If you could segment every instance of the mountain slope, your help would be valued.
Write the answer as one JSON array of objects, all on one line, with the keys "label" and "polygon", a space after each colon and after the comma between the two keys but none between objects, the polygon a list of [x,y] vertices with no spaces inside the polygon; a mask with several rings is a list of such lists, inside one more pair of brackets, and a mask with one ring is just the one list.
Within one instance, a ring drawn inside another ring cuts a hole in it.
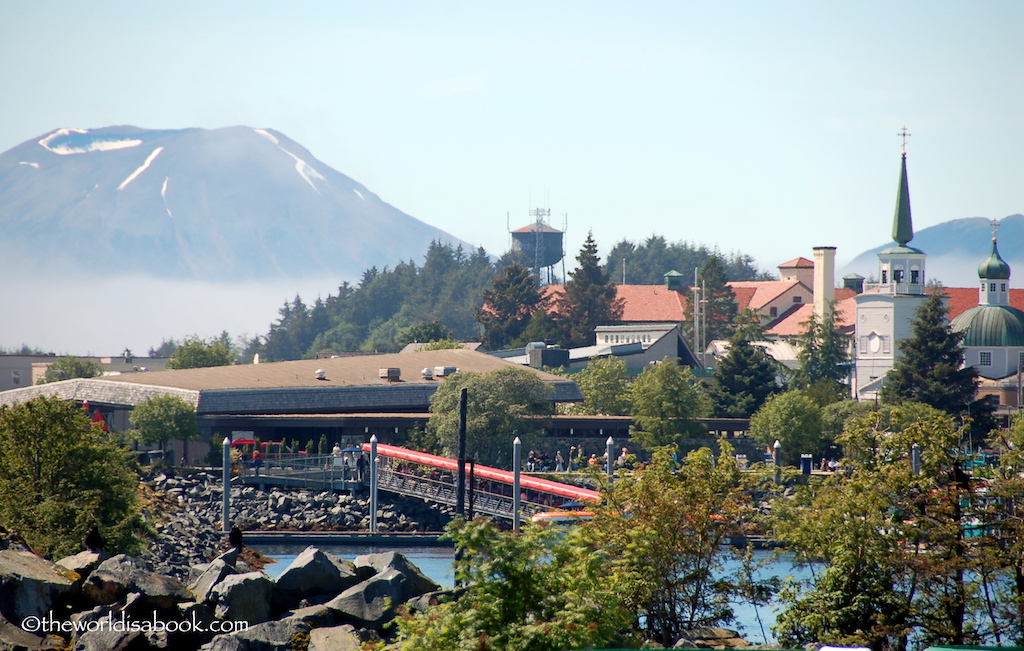
[{"label": "mountain slope", "polygon": [[[972,217],[953,220],[925,228],[917,232],[909,245],[926,253],[926,277],[950,287],[974,287],[977,283],[977,267],[991,252],[992,220],[980,217]],[[1016,214],[999,220],[998,243],[1000,254],[1017,274],[1018,282],[1013,286],[1024,287],[1024,252],[1024,215]],[[861,253],[839,271],[838,276],[856,272],[868,278],[877,278],[878,272],[877,252],[894,244],[887,243]]]},{"label": "mountain slope", "polygon": [[277,131],[239,127],[217,129],[152,130],[121,126],[87,130],[59,129],[0,154],[0,226],[4,233],[0,254],[25,258],[48,268],[106,268],[110,274],[142,274],[162,278],[234,281],[336,275],[339,280],[357,278],[367,267],[388,265],[403,260],[421,260],[431,240],[461,244],[455,238],[396,209],[352,179],[317,160],[309,151]]}]

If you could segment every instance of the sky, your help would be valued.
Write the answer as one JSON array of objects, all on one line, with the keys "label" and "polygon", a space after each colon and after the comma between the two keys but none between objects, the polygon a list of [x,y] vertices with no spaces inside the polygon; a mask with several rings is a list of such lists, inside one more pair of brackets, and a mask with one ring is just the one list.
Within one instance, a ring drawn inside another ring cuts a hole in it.
[{"label": "sky", "polygon": [[[1001,218],[1024,210],[1024,1],[963,1],[582,2],[204,2],[0,1],[0,152],[60,127],[94,128],[122,124],[158,129],[244,125],[279,130],[401,210],[498,255],[509,247],[508,229],[529,224],[533,208],[550,208],[552,225],[566,228],[568,268],[589,230],[603,255],[620,240],[641,241],[653,235],[751,255],[765,271],[819,246],[836,246],[839,265],[890,239],[904,125],[911,134],[906,144],[915,228],[963,217]],[[273,312],[242,331],[266,333]],[[0,330],[0,347],[26,343],[5,338]],[[277,305],[295,292],[282,289]]]}]

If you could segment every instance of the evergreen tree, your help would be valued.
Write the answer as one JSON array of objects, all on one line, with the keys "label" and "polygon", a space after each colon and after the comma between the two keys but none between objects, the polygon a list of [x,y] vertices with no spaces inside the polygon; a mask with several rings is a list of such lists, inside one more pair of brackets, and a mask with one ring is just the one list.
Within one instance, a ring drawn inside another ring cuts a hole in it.
[{"label": "evergreen tree", "polygon": [[558,313],[561,326],[563,341],[568,347],[580,347],[594,343],[594,330],[599,325],[605,325],[620,321],[624,302],[616,297],[616,287],[611,284],[608,276],[601,267],[596,245],[590,232],[589,234],[577,257],[578,266],[571,274],[572,278],[563,286],[563,293],[558,300]]},{"label": "evergreen tree", "polygon": [[475,315],[476,319],[484,328],[482,343],[484,347],[490,350],[497,350],[509,347],[527,328],[534,314],[546,305],[546,300],[539,290],[537,278],[529,269],[518,263],[512,263],[504,268],[493,280],[490,287],[483,291],[483,307],[476,310]]},{"label": "evergreen tree", "polygon": [[723,259],[716,253],[705,260],[698,273],[697,286],[690,290],[684,314],[684,328],[687,332],[689,339],[693,340],[693,310],[696,292],[699,288],[702,313],[701,317],[702,343],[706,344],[714,340],[727,339],[732,335],[734,328],[733,323],[738,311],[735,294],[729,286]]},{"label": "evergreen tree", "polygon": [[821,391],[834,395],[836,401],[849,394],[847,382],[850,362],[849,351],[850,337],[841,332],[836,321],[836,302],[834,301],[827,307],[824,317],[819,319],[818,315],[813,312],[804,324],[807,330],[797,338],[799,367],[793,379],[793,388],[806,389],[817,385]]},{"label": "evergreen tree", "polygon": [[511,342],[511,347],[515,348],[524,346],[531,342],[539,342],[552,343],[558,341],[560,337],[558,325],[553,317],[544,309],[538,309],[533,315],[529,323],[518,338]]},{"label": "evergreen tree", "polygon": [[[664,274],[671,270],[687,273],[703,265],[710,256],[719,254],[705,246],[682,242],[668,243],[664,237],[655,235],[638,244],[625,240],[616,244],[608,254],[606,270],[614,283],[622,283],[625,274],[625,284],[640,285],[661,285],[664,281]],[[772,276],[758,271],[751,256],[738,253],[732,253],[722,257],[728,279],[732,281],[751,280],[769,280]]]},{"label": "evergreen tree", "polygon": [[948,323],[948,310],[941,293],[933,291],[917,309],[912,327],[912,337],[899,342],[900,355],[886,376],[880,394],[883,402],[893,404],[909,401],[921,402],[951,414],[958,414],[966,410],[974,402],[978,376],[975,367],[963,367],[964,355],[961,343],[964,333],[953,332]]},{"label": "evergreen tree", "polygon": [[730,338],[728,354],[721,358],[713,374],[714,382],[708,383],[707,392],[712,404],[712,413],[717,417],[748,418],[756,412],[769,397],[779,392],[780,388],[776,382],[776,364],[761,346],[751,345],[751,339],[761,339],[762,330],[756,317],[745,316],[737,320],[743,320],[744,324],[738,324],[736,333]]}]

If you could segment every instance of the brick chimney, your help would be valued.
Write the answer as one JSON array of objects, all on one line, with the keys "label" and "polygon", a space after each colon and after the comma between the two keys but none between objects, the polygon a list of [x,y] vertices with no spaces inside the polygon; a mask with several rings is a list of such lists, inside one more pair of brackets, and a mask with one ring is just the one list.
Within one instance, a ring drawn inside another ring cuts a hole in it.
[{"label": "brick chimney", "polygon": [[813,251],[814,257],[814,274],[813,291],[814,313],[820,321],[824,317],[826,308],[835,298],[834,279],[835,255],[836,247],[814,247]]}]

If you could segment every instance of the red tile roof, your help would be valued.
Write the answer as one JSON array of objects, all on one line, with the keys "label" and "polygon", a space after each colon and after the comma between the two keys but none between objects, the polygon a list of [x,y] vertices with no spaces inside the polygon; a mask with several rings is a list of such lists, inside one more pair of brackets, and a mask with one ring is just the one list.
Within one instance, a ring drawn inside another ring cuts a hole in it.
[{"label": "red tile roof", "polygon": [[778,269],[789,268],[814,268],[814,262],[802,257],[798,257],[790,261],[778,265]]}]

